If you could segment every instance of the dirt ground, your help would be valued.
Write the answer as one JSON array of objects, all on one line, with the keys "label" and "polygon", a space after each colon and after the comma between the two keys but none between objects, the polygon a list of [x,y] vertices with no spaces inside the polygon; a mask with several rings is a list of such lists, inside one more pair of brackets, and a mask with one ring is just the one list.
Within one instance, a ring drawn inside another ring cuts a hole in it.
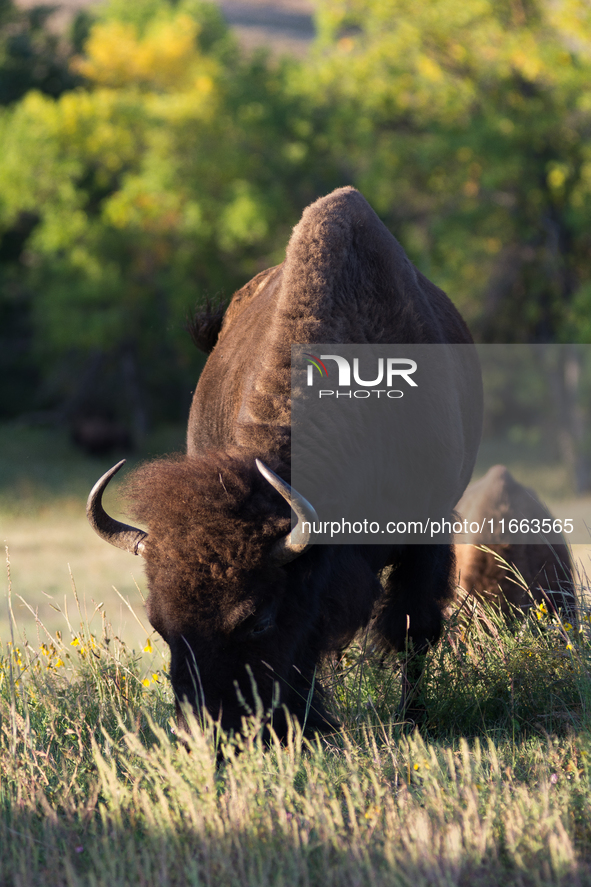
[{"label": "dirt ground", "polygon": [[[311,0],[252,0],[218,0],[218,4],[221,8],[226,19],[237,35],[242,45],[248,50],[264,46],[279,54],[290,52],[299,55],[304,55],[314,36],[314,28],[312,16],[314,4]],[[97,0],[56,0],[59,10],[54,14],[53,23],[57,29],[61,28],[77,10],[97,4]],[[51,0],[16,0],[18,6],[26,8]]]}]

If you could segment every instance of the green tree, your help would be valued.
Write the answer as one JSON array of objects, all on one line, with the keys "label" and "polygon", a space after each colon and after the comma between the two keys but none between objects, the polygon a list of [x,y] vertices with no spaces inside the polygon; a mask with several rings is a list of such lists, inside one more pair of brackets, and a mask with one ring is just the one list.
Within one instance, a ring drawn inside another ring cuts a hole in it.
[{"label": "green tree", "polygon": [[[194,1],[139,0],[132,5],[112,2],[91,29],[82,54],[72,66],[85,85],[53,99],[31,91],[0,118],[0,228],[9,231],[25,213],[37,219],[24,248],[21,276],[31,291],[35,358],[50,382],[40,400],[77,403],[79,380],[93,377],[87,367],[122,366],[123,377],[139,380],[132,399],[146,404],[149,390],[153,415],[175,417],[185,411],[188,390],[194,384],[193,351],[182,328],[187,314],[199,299],[230,293],[260,269],[281,260],[289,231],[304,206],[326,188],[317,181],[317,162],[306,141],[310,129],[307,98],[290,89],[295,63],[241,57],[214,6]],[[76,373],[61,370],[76,365]]]},{"label": "green tree", "polygon": [[[31,89],[37,89],[55,97],[76,84],[77,79],[68,66],[72,48],[70,42],[48,29],[47,20],[57,7],[50,5],[39,5],[26,9],[19,9],[12,0],[0,0],[0,105],[6,105],[16,101]],[[80,29],[83,17],[77,22]]]},{"label": "green tree", "polygon": [[[56,7],[41,5],[21,10],[10,0],[0,0],[0,106],[14,104],[32,88],[54,97],[75,86],[79,79],[68,67],[73,48],[73,43],[65,35],[60,37],[48,28],[48,20]],[[29,399],[39,383],[38,372],[29,354],[34,335],[31,314],[32,293],[26,282],[20,260],[27,240],[38,219],[36,212],[24,211],[15,216],[11,227],[3,227],[0,239],[0,403],[9,415],[18,412]],[[80,14],[75,21],[75,32],[83,39],[85,16]]]},{"label": "green tree", "polygon": [[317,61],[309,70],[309,90],[330,110],[331,143],[338,143],[344,168],[406,245],[419,265],[451,293],[479,337],[487,341],[550,341],[589,336],[588,313],[591,246],[588,219],[591,206],[591,92],[591,9],[580,0],[466,0],[462,3],[445,0],[345,0],[321,3],[318,17],[321,39]]}]

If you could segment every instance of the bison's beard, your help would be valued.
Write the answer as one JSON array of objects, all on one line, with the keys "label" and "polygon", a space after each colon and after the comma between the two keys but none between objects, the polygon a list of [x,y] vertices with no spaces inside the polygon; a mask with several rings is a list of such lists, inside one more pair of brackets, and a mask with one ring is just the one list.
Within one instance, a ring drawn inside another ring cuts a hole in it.
[{"label": "bison's beard", "polygon": [[292,665],[287,676],[282,676],[268,662],[259,661],[257,669],[246,663],[232,670],[234,675],[228,674],[223,682],[221,674],[217,675],[216,686],[212,686],[211,671],[206,675],[202,672],[192,651],[185,646],[187,653],[181,658],[173,655],[171,662],[171,678],[176,700],[176,717],[179,731],[190,732],[193,714],[201,727],[207,719],[219,726],[225,734],[236,736],[254,732],[268,745],[275,739],[284,744],[293,728],[293,720],[297,721],[306,737],[319,732],[333,732],[339,728],[339,723],[326,711],[323,692],[316,679],[315,667],[301,668]]}]

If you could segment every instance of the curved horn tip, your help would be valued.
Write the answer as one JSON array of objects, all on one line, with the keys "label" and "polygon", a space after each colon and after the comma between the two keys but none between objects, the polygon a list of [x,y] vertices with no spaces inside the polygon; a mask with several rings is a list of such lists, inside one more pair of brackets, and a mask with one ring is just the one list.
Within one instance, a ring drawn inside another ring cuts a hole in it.
[{"label": "curved horn tip", "polygon": [[265,465],[262,461],[255,457],[255,463],[259,471],[264,478],[274,486],[276,487],[276,483],[279,482],[284,487],[289,488],[289,485],[273,471]]},{"label": "curved horn tip", "polygon": [[105,478],[109,478],[109,481],[126,463],[127,459],[122,459],[106,472],[101,479]]},{"label": "curved horn tip", "polygon": [[[281,564],[286,564],[300,555],[310,546],[310,531],[303,531],[303,522],[311,523],[318,521],[318,516],[313,506],[300,494],[257,458],[255,462],[260,473],[281,496],[288,502],[298,518],[297,524],[293,531],[275,544],[272,554],[274,560]],[[301,535],[300,541],[296,542],[293,537]]]},{"label": "curved horn tip", "polygon": [[92,488],[88,497],[86,508],[87,514],[94,509],[97,498],[100,500],[109,482],[122,467],[126,463],[126,459],[123,459],[102,475]]}]

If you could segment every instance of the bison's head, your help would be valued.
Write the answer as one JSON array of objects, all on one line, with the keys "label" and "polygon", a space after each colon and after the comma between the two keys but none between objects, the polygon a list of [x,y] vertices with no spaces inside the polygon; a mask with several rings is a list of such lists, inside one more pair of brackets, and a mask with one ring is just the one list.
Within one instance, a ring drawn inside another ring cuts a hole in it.
[{"label": "bison's head", "polygon": [[[322,551],[311,549],[302,558],[309,539],[297,543],[292,540],[289,503],[301,522],[317,520],[313,508],[268,467],[217,453],[209,456],[171,458],[146,464],[132,475],[125,490],[135,517],[149,527],[148,534],[109,518],[101,504],[103,490],[122,462],[100,480],[89,497],[88,516],[96,532],[112,544],[145,557],[149,589],[147,608],[149,620],[171,649],[171,675],[180,723],[184,726],[180,703],[187,698],[197,711],[204,706],[225,730],[240,730],[243,715],[256,707],[255,689],[266,711],[279,688],[279,699],[293,710],[304,709],[318,655],[319,636],[326,633],[320,597],[312,586],[323,579],[317,558]],[[279,710],[273,725],[282,732],[283,716]],[[309,724],[317,721],[312,710]]]}]

